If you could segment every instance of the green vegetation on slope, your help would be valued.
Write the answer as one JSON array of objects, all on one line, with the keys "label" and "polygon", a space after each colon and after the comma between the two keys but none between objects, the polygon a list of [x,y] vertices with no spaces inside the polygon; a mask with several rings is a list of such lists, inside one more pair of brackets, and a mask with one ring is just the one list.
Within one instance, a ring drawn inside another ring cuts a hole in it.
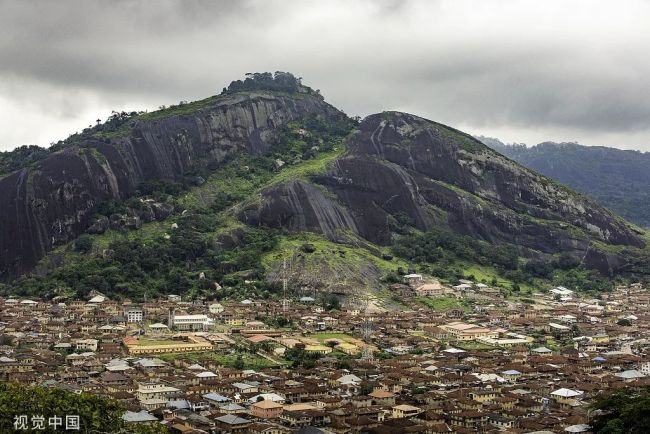
[{"label": "green vegetation on slope", "polygon": [[439,297],[435,298],[423,297],[418,297],[417,300],[420,303],[434,310],[440,310],[457,309],[468,310],[468,305],[461,300],[457,299],[453,297]]},{"label": "green vegetation on slope", "polygon": [[[371,293],[383,286],[381,279],[385,275],[407,267],[407,263],[399,258],[387,259],[388,249],[373,245],[350,234],[341,234],[345,242],[337,243],[327,240],[320,235],[308,233],[280,237],[277,247],[262,257],[262,263],[267,273],[273,270],[281,270],[285,258],[288,262],[287,267],[291,285],[299,287],[305,285],[318,289],[327,288],[329,292],[346,293]],[[282,277],[279,272],[275,275],[270,275],[274,280]]]},{"label": "green vegetation on slope", "polygon": [[50,153],[47,149],[31,145],[33,146],[22,146],[9,151],[0,152],[0,176],[30,165],[40,160]]},{"label": "green vegetation on slope", "polygon": [[[511,245],[495,245],[467,236],[463,236],[442,228],[437,228],[424,233],[411,229],[407,235],[397,237],[392,249],[395,255],[403,258],[418,266],[420,271],[433,275],[455,284],[459,278],[471,278],[480,281],[489,276],[485,271],[489,269],[496,271],[486,283],[503,286],[504,281],[509,283],[510,289],[514,292],[535,288],[542,288],[550,283],[569,287],[580,291],[597,293],[612,290],[613,282],[590,270],[583,269],[579,263],[568,254],[561,254],[549,259],[535,258],[525,260],[519,257],[516,248]],[[472,270],[480,272],[486,276],[475,275]],[[458,266],[465,263],[465,267]]]}]

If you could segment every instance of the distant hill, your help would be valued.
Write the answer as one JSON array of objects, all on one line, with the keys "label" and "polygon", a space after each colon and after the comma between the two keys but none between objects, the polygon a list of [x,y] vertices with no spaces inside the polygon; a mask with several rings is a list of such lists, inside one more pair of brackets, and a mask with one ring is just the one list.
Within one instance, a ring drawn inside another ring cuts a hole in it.
[{"label": "distant hill", "polygon": [[600,204],[629,220],[645,228],[650,228],[650,153],[597,146],[584,146],[574,143],[561,143],[545,142],[531,147],[521,144],[513,144],[507,145],[497,139],[485,137],[477,137],[484,143],[504,155],[527,167],[556,180],[580,192],[590,196]]}]

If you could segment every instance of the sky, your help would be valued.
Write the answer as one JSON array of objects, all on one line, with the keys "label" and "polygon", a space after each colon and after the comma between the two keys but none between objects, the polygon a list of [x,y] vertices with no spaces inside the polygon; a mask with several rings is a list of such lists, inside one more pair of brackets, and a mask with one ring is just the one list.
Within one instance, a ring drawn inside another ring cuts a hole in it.
[{"label": "sky", "polygon": [[504,142],[576,141],[580,143],[650,151],[650,0],[601,1],[595,0],[428,0],[418,1],[280,0],[238,1],[200,0],[99,1],[89,0],[0,0],[0,151],[31,144],[46,146],[109,116],[112,110],[154,110],[159,106],[200,99],[219,93],[230,81],[242,78],[246,72],[288,71],[303,78],[303,83],[320,90],[327,100],[350,115],[364,116],[385,110],[407,111],[475,134],[500,138]]}]

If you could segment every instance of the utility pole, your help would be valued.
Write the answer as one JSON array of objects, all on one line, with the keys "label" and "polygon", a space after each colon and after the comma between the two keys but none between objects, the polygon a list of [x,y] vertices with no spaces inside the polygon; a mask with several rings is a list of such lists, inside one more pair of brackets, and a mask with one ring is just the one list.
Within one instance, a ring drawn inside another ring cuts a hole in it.
[{"label": "utility pole", "polygon": [[286,258],[283,258],[283,297],[282,302],[283,316],[286,318],[289,305],[289,301],[287,297],[287,289],[288,285],[287,278],[287,273]]}]

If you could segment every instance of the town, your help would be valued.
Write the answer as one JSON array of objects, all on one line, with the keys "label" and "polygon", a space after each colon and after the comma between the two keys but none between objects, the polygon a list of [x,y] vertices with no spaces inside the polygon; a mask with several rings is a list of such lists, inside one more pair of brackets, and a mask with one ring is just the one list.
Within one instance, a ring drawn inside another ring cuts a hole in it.
[{"label": "town", "polygon": [[122,419],[133,424],[164,424],[171,433],[441,433],[508,432],[512,433],[589,432],[590,404],[605,393],[631,386],[650,385],[649,314],[650,295],[641,284],[632,284],[589,299],[563,286],[510,298],[488,284],[464,280],[452,287],[414,273],[389,288],[409,303],[402,309],[383,309],[375,303],[322,303],[318,295],[272,300],[211,301],[187,300],[176,294],[141,302],[126,299],[117,301],[95,292],[86,300],[49,301],[21,298],[0,299],[0,380],[94,394],[117,400],[127,408]]}]

